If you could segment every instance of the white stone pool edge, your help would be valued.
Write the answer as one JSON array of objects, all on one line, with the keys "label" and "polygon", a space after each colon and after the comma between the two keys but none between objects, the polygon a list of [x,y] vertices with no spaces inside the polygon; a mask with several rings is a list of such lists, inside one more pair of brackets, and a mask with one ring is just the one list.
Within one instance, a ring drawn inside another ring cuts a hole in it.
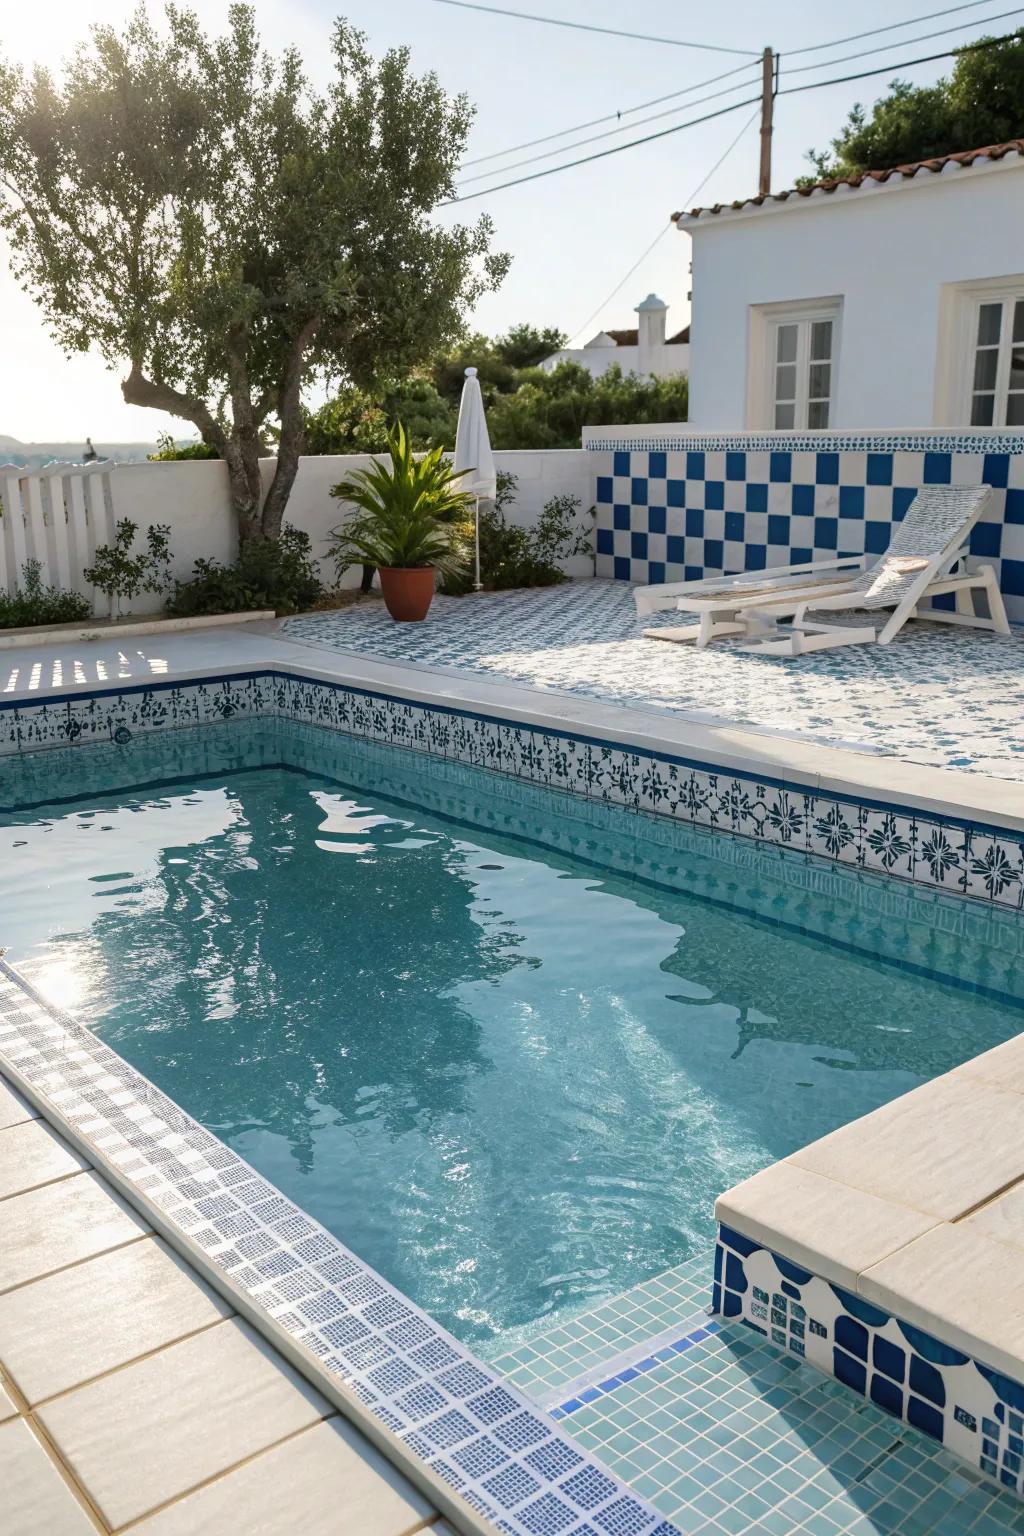
[{"label": "white stone pool edge", "polygon": [[1024,1494],[1024,1034],[1020,1034],[759,1172],[718,1198],[714,1308],[721,1316],[745,1322],[781,1349],[796,1354],[933,1438],[1005,1489]]}]

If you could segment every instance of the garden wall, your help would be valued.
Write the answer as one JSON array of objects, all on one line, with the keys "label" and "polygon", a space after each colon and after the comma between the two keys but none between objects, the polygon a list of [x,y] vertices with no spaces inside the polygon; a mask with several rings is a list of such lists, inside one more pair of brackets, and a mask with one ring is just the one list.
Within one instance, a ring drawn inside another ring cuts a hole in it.
[{"label": "garden wall", "polygon": [[[229,501],[226,465],[219,461],[172,461],[117,466],[110,475],[114,516],[133,520],[143,533],[150,524],[170,525],[175,574],[186,575],[197,557],[231,560],[237,549],[237,536]],[[583,450],[505,451],[494,455],[496,467],[518,478],[517,502],[506,511],[511,522],[532,527],[545,503],[554,495],[569,494],[579,498],[583,515],[593,503],[593,463]],[[352,471],[371,462],[370,456],[303,456],[285,519],[310,535],[316,556],[323,556],[328,535],[342,518],[342,506],[329,495],[330,487]],[[580,556],[566,564],[566,572],[577,579],[593,576],[593,560]],[[135,613],[155,612],[161,605],[161,599],[143,593],[130,605]],[[266,460],[262,465],[265,482],[270,483],[276,461]],[[344,585],[358,585],[360,572],[350,570]],[[333,566],[323,561],[324,578],[333,584]]]},{"label": "garden wall", "polygon": [[894,522],[899,522],[918,489],[924,484],[989,485],[993,493],[989,507],[970,535],[970,555],[996,566],[1011,622],[1024,623],[1024,434],[1020,430],[907,432],[709,433],[678,426],[584,429],[584,443],[593,460],[598,575],[647,584],[687,580],[846,555],[876,557],[888,547]]}]

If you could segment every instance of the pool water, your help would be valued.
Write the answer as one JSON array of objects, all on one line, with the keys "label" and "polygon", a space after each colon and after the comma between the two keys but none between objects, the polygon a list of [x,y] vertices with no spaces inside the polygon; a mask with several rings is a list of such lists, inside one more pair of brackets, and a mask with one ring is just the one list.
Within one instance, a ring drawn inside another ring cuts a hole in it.
[{"label": "pool water", "polygon": [[[577,1310],[683,1260],[710,1242],[714,1196],[738,1179],[1024,1028],[1016,967],[989,930],[972,939],[972,909],[902,893],[890,915],[854,872],[838,872],[819,896],[806,880],[794,898],[797,861],[743,876],[725,860],[726,841],[691,831],[666,854],[664,826],[601,806],[590,817],[555,793],[279,722],[176,732],[130,747],[43,754],[0,769],[0,867],[5,871],[0,933],[10,960],[455,1334],[487,1352],[527,1324]],[[921,962],[937,926],[959,934]],[[88,767],[88,797],[46,801],[81,784]]]}]

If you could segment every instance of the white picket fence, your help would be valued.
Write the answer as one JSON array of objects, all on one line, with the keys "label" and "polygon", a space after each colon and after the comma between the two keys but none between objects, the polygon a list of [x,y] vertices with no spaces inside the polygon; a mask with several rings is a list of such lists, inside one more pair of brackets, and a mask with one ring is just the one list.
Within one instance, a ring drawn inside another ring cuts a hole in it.
[{"label": "white picket fence", "polygon": [[82,570],[92,563],[97,547],[111,542],[114,534],[114,515],[111,488],[112,460],[84,464],[54,462],[38,470],[28,471],[14,464],[0,464],[0,591],[11,593],[24,582],[24,568],[28,562],[39,562],[42,582],[78,592],[91,599],[94,613],[106,611],[106,599],[86,582]]}]

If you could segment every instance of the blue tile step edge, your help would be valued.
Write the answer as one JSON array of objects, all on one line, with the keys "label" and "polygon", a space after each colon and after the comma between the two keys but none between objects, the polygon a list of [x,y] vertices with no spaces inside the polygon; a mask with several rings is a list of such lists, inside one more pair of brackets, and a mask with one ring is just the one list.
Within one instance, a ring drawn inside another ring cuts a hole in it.
[{"label": "blue tile step edge", "polygon": [[705,761],[482,713],[382,694],[292,667],[212,675],[198,679],[48,696],[43,700],[0,699],[0,756],[98,742],[127,746],[143,732],[272,715],[468,764],[598,802],[740,837],[752,846],[809,856],[823,869],[831,862],[1020,913],[1024,905],[1024,834],[1013,828],[838,792],[819,792],[791,779],[720,768]]},{"label": "blue tile step edge", "polygon": [[656,1337],[648,1340],[572,1382],[566,1384],[538,1399],[541,1406],[547,1408],[555,1422],[568,1417],[573,1413],[689,1350],[721,1330],[720,1324],[705,1315],[680,1324]]},{"label": "blue tile step edge", "polygon": [[1024,1496],[1024,1385],[770,1250],[734,1228],[719,1223],[711,1311],[724,1319],[738,1320],[779,1348],[813,1365],[895,1417],[921,1431],[1005,1489]]},{"label": "blue tile step edge", "polygon": [[46,1119],[83,1151],[102,1176],[388,1454],[462,1532],[500,1531],[509,1536],[680,1536],[676,1527],[580,1448],[524,1395],[519,1393],[81,1024],[53,1007],[0,958],[0,1070],[35,1103]]}]

